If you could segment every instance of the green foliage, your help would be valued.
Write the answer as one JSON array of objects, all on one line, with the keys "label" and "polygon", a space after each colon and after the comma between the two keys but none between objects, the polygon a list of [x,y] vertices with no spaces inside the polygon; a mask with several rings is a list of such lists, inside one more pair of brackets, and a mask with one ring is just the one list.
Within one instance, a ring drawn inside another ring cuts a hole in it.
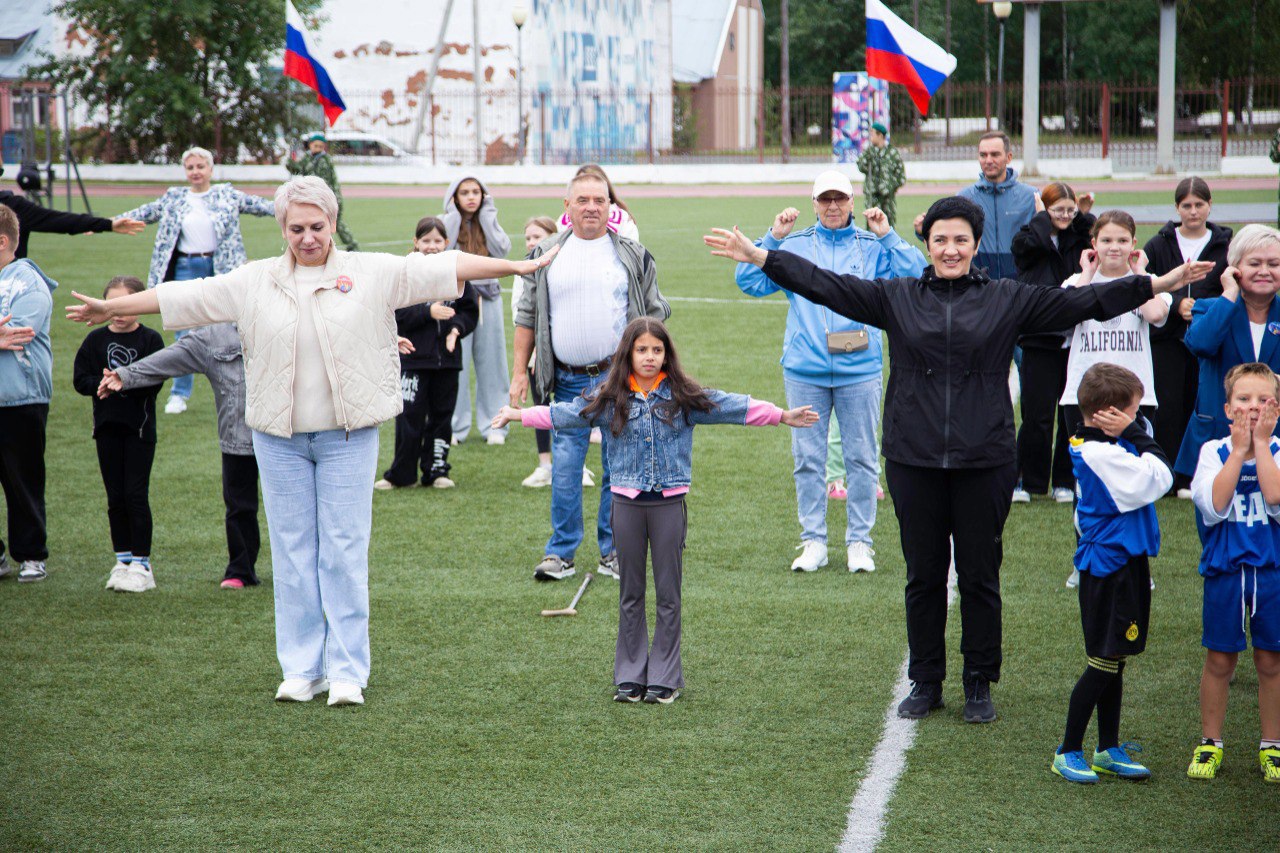
[{"label": "green foliage", "polygon": [[[81,101],[106,115],[106,133],[97,140],[97,153],[106,158],[136,159],[149,162],[168,162],[193,143],[212,149],[219,161],[236,160],[243,145],[252,159],[271,159],[277,138],[294,136],[299,110],[285,107],[288,89],[280,72],[268,66],[282,52],[284,35],[283,4],[275,0],[239,0],[233,3],[193,0],[176,3],[156,3],[151,0],[64,0],[54,11],[73,23],[88,41],[87,51],[46,63],[37,73],[72,87]],[[323,0],[296,0],[303,14],[316,10]]]}]

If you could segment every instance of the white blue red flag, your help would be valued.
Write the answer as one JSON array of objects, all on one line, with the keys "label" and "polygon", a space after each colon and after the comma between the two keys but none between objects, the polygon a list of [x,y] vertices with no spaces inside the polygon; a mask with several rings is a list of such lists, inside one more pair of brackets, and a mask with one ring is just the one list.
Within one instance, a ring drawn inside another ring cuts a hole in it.
[{"label": "white blue red flag", "polygon": [[867,37],[866,42],[866,68],[869,76],[904,85],[922,116],[927,114],[931,97],[957,66],[956,58],[904,22],[879,0],[866,0]]},{"label": "white blue red flag", "polygon": [[315,91],[328,121],[331,126],[346,108],[336,87],[309,42],[306,28],[300,15],[290,0],[286,0],[286,38],[283,73]]}]

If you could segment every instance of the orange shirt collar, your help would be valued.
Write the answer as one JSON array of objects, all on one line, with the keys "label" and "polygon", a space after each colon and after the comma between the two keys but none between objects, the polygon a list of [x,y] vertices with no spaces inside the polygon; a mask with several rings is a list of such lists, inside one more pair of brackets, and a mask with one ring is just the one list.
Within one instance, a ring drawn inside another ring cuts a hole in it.
[{"label": "orange shirt collar", "polygon": [[[630,391],[638,393],[647,398],[647,393],[642,390],[634,373],[630,373],[629,378]],[[667,377],[666,371],[660,371],[655,380],[652,388],[657,388]]]}]

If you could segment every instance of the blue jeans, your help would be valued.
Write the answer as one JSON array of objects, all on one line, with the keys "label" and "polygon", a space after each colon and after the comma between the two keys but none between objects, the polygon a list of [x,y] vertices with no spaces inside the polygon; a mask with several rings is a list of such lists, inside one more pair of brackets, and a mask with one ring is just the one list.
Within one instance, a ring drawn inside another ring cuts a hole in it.
[{"label": "blue jeans", "polygon": [[[179,255],[176,262],[174,280],[183,281],[209,277],[214,274],[212,257],[189,257]],[[193,388],[193,375],[188,374],[173,378],[170,394],[186,399],[190,398]],[[175,338],[183,338],[190,330],[181,330],[175,333]]]},{"label": "blue jeans", "polygon": [[[557,555],[565,560],[572,560],[583,539],[583,497],[582,474],[589,445],[590,430],[552,430],[552,466],[551,511],[552,532],[544,553]],[[599,504],[597,520],[597,537],[601,556],[610,555],[614,549],[610,520],[611,504],[608,453],[609,429],[602,426],[602,477],[599,483]],[[592,377],[556,369],[553,397],[556,402],[566,402],[604,382],[607,374]]]},{"label": "blue jeans", "polygon": [[372,427],[345,433],[342,429],[296,434],[288,439],[253,431],[253,444],[259,467],[272,553],[277,652],[284,678],[320,679],[366,686],[370,668],[368,559],[372,514],[372,489],[378,454],[378,429]]},{"label": "blue jeans", "polygon": [[871,532],[876,519],[878,478],[878,433],[881,405],[881,383],[879,379],[831,388],[786,378],[784,382],[788,408],[810,405],[820,419],[812,428],[791,430],[799,521],[802,529],[802,540],[827,542],[826,519],[827,510],[826,467],[829,423],[833,411],[839,427],[847,476],[847,508],[846,544],[858,542],[871,543]]}]

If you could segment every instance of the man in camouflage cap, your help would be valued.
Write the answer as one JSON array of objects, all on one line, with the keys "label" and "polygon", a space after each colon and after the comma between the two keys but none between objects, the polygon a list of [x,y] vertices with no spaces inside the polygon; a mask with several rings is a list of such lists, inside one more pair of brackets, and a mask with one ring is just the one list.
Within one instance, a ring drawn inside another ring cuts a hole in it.
[{"label": "man in camouflage cap", "polygon": [[865,208],[877,207],[885,213],[891,227],[896,224],[896,191],[905,184],[905,171],[902,159],[894,147],[887,142],[887,128],[879,122],[872,124],[870,146],[859,155],[856,164],[864,176]]},{"label": "man in camouflage cap", "polygon": [[322,179],[332,190],[338,202],[337,235],[347,251],[358,251],[358,243],[345,223],[342,216],[343,198],[333,161],[327,153],[327,144],[323,132],[314,132],[304,137],[303,141],[307,148],[307,154],[300,161],[288,160],[285,166],[292,175],[313,175]]}]

